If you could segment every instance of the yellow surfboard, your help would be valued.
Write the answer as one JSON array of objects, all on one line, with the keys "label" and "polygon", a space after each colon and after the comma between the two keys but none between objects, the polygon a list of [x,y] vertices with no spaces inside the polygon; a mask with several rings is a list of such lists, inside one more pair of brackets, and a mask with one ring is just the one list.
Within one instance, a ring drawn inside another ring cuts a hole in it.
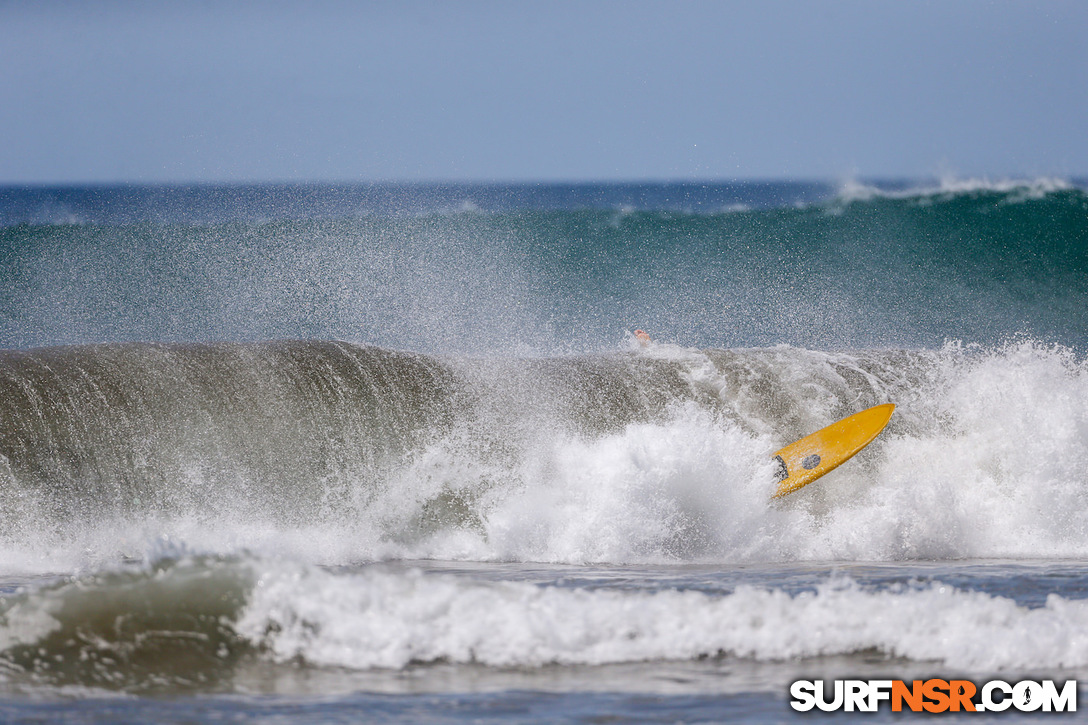
[{"label": "yellow surfboard", "polygon": [[777,498],[795,491],[825,475],[849,459],[865,447],[885,428],[895,408],[894,404],[888,403],[869,408],[830,425],[779,450],[774,456],[780,467],[776,473],[779,483],[778,488],[772,498]]}]

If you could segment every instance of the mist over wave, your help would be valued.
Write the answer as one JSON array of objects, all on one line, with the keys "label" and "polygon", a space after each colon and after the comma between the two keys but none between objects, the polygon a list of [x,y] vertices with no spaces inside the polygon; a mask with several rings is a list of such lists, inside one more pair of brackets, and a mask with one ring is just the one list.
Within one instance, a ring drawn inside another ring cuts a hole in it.
[{"label": "mist over wave", "polygon": [[[715,561],[1065,555],[1084,554],[1084,348],[1088,326],[1088,194],[1065,181],[1042,179],[1024,182],[947,181],[935,186],[673,185],[656,186],[343,188],[7,190],[2,201],[0,319],[0,466],[1,508],[12,567],[47,568],[50,557],[123,554],[162,532],[224,545],[255,541],[328,562],[403,556],[584,562]],[[784,505],[767,503],[769,452],[862,407],[890,401],[899,406],[887,432],[849,467]],[[634,327],[649,329],[659,343],[642,350],[627,336]]]},{"label": "mist over wave", "polygon": [[[171,342],[276,339],[341,339],[418,352],[540,356],[614,349],[624,331],[639,327],[678,345],[723,348],[785,344],[815,349],[940,346],[949,339],[997,346],[1017,336],[1084,348],[1088,340],[1088,193],[1064,182],[1043,179],[1016,183],[949,182],[933,187],[847,185],[838,193],[790,184],[632,187],[588,186],[550,192],[528,185],[370,190],[351,203],[342,199],[323,215],[322,189],[101,189],[72,193],[73,217],[48,213],[48,196],[64,200],[63,190],[9,192],[0,203],[0,348],[133,340]],[[183,212],[192,207],[219,211],[193,222]]]},{"label": "mist over wave", "polygon": [[[821,352],[788,347],[703,351],[658,344],[642,350],[632,341],[628,351],[562,358],[486,358],[434,357],[342,343],[296,342],[204,345],[123,344],[0,353],[0,483],[3,487],[4,548],[13,567],[56,567],[55,557],[113,557],[162,533],[222,550],[262,545],[326,564],[393,557],[563,562],[878,560],[1088,555],[1088,489],[1082,476],[1088,453],[1088,363],[1068,349],[1028,343],[992,348],[951,345],[932,351]],[[852,412],[888,400],[899,405],[886,432],[848,466],[783,502],[772,503],[771,451]]]}]

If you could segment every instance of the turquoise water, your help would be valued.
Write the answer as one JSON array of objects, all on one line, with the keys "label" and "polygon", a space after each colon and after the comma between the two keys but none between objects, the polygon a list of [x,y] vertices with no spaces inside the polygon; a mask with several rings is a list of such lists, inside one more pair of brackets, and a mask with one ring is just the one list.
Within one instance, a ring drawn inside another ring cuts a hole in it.
[{"label": "turquoise water", "polygon": [[[789,682],[817,678],[1084,679],[1088,620],[1088,364],[1084,357],[1088,280],[1088,194],[1076,183],[1041,181],[832,186],[819,184],[213,187],[0,190],[0,718],[83,722],[342,721],[777,721],[790,719]],[[886,431],[854,460],[802,492],[772,504],[774,449],[848,414],[889,400],[898,407]]]},{"label": "turquoise water", "polygon": [[615,346],[631,327],[645,328],[657,339],[687,346],[723,348],[788,344],[818,349],[939,346],[948,339],[993,344],[1017,337],[1081,346],[1085,343],[1088,260],[1088,196],[1082,189],[1050,180],[1017,185],[965,184],[912,191],[852,187],[837,194],[829,187],[792,184],[634,187],[454,187],[330,188],[194,188],[6,191],[0,197],[0,248],[4,255],[0,334],[4,348],[129,340],[186,341],[292,338],[340,339],[414,351],[548,354],[592,351]]}]

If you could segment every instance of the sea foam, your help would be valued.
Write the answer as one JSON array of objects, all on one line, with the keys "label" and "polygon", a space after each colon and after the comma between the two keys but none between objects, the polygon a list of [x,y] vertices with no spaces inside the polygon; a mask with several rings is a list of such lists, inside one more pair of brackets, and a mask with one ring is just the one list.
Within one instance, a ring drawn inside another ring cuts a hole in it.
[{"label": "sea foam", "polygon": [[721,592],[665,587],[639,589],[500,581],[393,566],[331,570],[281,558],[242,555],[229,557],[194,556],[151,562],[140,569],[108,567],[6,597],[0,604],[0,655],[15,671],[26,670],[60,683],[70,680],[116,687],[174,679],[180,682],[228,674],[237,666],[256,660],[358,670],[391,669],[438,663],[530,668],[552,665],[588,665],[726,657],[775,662],[871,653],[970,672],[1088,667],[1088,602],[1050,594],[1040,607],[1025,607],[1006,597],[959,589],[938,581],[864,585],[847,576],[830,576],[796,592],[744,584]]},{"label": "sea foam", "polygon": [[760,660],[807,658],[869,651],[976,671],[1039,667],[1071,667],[1088,665],[1088,604],[1051,595],[1043,608],[1027,609],[1006,598],[959,590],[940,584],[869,592],[848,579],[833,580],[798,595],[743,585],[725,596],[675,590],[651,592],[569,589],[516,582],[488,583],[432,574],[375,571],[349,575],[334,575],[314,568],[279,565],[263,572],[236,629],[280,662],[299,658],[311,664],[355,668],[401,668],[413,663],[447,662],[509,667],[555,664],[598,664],[725,655]]}]

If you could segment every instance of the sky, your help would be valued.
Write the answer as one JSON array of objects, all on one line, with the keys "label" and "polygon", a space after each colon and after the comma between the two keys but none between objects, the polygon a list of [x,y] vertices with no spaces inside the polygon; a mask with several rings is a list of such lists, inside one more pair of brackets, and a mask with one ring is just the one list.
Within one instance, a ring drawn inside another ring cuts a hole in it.
[{"label": "sky", "polygon": [[701,180],[1055,176],[1088,176],[1088,3],[1083,0],[795,1],[600,0],[282,2],[0,0],[0,184],[316,181],[540,181]]}]

